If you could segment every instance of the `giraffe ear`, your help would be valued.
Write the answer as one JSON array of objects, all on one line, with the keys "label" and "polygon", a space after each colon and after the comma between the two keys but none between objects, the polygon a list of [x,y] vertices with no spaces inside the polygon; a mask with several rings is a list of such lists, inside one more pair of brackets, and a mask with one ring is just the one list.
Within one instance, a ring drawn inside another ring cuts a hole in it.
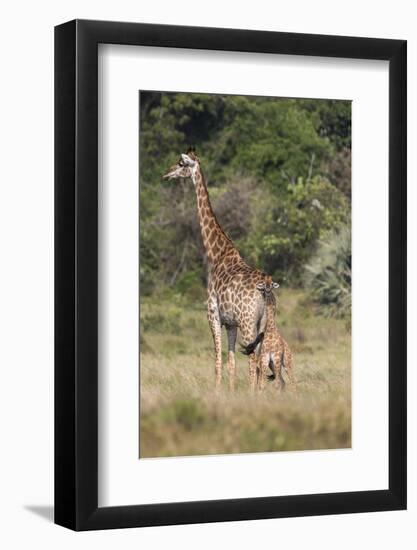
[{"label": "giraffe ear", "polygon": [[187,166],[192,166],[196,163],[195,162],[191,157],[186,154],[181,154],[181,156],[183,163]]},{"label": "giraffe ear", "polygon": [[274,282],[272,284],[273,288],[278,288],[280,285],[278,283]]},{"label": "giraffe ear", "polygon": [[262,283],[258,283],[256,287],[257,287],[257,289],[261,291],[265,290],[265,284],[263,281]]}]

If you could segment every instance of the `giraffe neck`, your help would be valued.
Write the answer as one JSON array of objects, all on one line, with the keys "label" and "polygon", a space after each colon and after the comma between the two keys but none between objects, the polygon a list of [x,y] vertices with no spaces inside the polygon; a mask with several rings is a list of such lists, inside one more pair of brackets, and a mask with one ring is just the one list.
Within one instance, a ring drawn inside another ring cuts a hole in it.
[{"label": "giraffe neck", "polygon": [[267,332],[275,327],[275,312],[276,306],[275,301],[272,297],[268,297],[267,300],[267,315],[266,326],[265,328]]},{"label": "giraffe neck", "polygon": [[205,180],[198,162],[192,173],[192,177],[195,188],[197,200],[197,204],[201,233],[204,247],[209,261],[215,263],[226,254],[234,252],[238,253],[229,237],[225,233],[218,222],[211,205]]}]

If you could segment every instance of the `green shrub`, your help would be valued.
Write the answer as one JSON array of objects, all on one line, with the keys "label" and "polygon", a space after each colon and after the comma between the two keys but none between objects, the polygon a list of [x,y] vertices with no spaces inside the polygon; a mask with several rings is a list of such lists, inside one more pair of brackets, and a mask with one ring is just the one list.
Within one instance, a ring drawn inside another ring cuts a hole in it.
[{"label": "green shrub", "polygon": [[319,306],[320,311],[325,315],[341,318],[350,318],[351,314],[351,233],[350,226],[346,225],[331,233],[326,239],[321,241],[316,252],[306,267],[305,281],[313,299]]},{"label": "green shrub", "polygon": [[242,249],[251,264],[259,266],[276,277],[280,282],[293,287],[297,286],[302,282],[304,267],[314,252],[317,241],[339,226],[349,221],[350,207],[345,195],[323,177],[317,176],[308,180],[301,178],[294,184],[289,184],[286,192],[276,196],[264,194],[262,201],[258,201],[254,208],[253,229]]}]

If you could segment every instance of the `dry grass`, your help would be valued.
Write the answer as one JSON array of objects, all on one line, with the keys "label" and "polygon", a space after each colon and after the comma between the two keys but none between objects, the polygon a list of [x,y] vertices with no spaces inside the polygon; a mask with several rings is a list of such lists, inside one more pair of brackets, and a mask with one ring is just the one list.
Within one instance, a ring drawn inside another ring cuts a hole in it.
[{"label": "dry grass", "polygon": [[[224,351],[224,387],[216,394],[214,390],[214,353],[203,301],[197,301],[198,307],[180,301],[146,298],[141,301],[141,390],[140,457],[148,457],[339,448],[350,447],[351,430],[350,391],[351,337],[345,322],[316,316],[301,291],[288,290],[280,292],[279,326],[293,351],[298,388],[297,393],[287,391],[279,394],[271,383],[263,393],[252,397],[249,393],[247,358],[237,353],[237,389],[233,395],[227,389],[226,355]],[[223,349],[227,350],[225,335]]]}]

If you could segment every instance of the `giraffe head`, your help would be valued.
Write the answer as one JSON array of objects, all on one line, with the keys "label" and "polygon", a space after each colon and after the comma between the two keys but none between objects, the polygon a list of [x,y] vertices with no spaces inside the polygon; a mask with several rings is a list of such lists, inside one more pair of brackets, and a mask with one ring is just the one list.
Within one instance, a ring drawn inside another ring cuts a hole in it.
[{"label": "giraffe head", "polygon": [[263,282],[257,284],[257,289],[263,293],[267,299],[272,295],[273,289],[275,289],[279,287],[278,283],[272,281],[272,277],[270,275],[266,275]]},{"label": "giraffe head", "polygon": [[194,172],[199,165],[199,160],[195,153],[194,148],[189,148],[187,153],[181,154],[180,158],[177,163],[170,167],[166,174],[162,177],[165,179],[192,178]]}]

